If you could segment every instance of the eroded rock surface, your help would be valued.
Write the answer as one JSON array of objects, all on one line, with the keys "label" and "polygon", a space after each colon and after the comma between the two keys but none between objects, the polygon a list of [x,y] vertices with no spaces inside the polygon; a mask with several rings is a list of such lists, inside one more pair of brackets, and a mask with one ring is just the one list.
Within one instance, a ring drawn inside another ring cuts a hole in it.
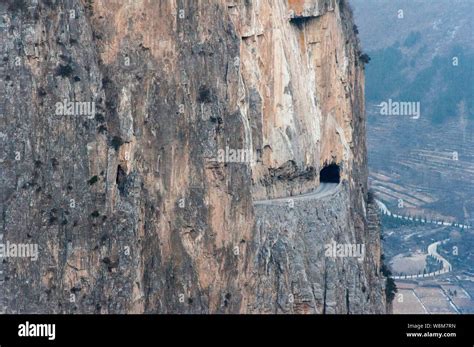
[{"label": "eroded rock surface", "polygon": [[[39,259],[4,258],[4,281],[1,285],[6,313],[256,313],[260,312],[369,313],[385,311],[379,264],[380,245],[378,235],[369,235],[366,207],[367,185],[363,73],[350,10],[344,0],[189,1],[107,0],[10,0],[1,2],[2,89],[0,176],[3,239],[13,243],[38,243]],[[295,196],[318,188],[320,169],[333,162],[342,168],[340,193],[324,199],[297,204],[290,210],[277,205],[254,206],[253,201]],[[367,245],[367,254],[362,262],[352,259],[329,259],[321,253],[321,245],[334,239]],[[83,114],[58,114],[57,103],[94,102],[94,112]]]}]

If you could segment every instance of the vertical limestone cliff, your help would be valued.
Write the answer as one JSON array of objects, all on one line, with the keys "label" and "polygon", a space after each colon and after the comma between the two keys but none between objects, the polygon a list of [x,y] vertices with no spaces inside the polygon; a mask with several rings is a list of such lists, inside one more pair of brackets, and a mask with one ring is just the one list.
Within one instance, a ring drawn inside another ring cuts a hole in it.
[{"label": "vertical limestone cliff", "polygon": [[[384,279],[380,273],[380,240],[377,228],[369,228],[370,216],[367,212],[367,170],[365,140],[364,73],[350,9],[344,0],[8,0],[0,2],[2,63],[0,129],[0,196],[3,243],[39,245],[39,258],[7,257],[2,262],[4,280],[0,285],[4,312],[17,313],[385,313]],[[364,258],[326,256],[324,247],[332,242],[365,245]],[[340,169],[342,183],[325,192],[320,182],[320,170],[332,164]]]}]

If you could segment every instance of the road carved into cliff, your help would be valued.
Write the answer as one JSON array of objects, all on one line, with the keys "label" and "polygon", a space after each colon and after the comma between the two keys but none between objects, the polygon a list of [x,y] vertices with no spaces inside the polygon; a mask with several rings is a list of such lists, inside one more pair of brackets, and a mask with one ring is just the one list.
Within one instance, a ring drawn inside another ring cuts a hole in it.
[{"label": "road carved into cliff", "polygon": [[253,201],[254,205],[269,205],[277,203],[288,203],[289,201],[312,200],[318,200],[335,194],[340,191],[340,184],[334,183],[321,183],[317,189],[312,192],[294,196],[264,200],[259,200]]}]

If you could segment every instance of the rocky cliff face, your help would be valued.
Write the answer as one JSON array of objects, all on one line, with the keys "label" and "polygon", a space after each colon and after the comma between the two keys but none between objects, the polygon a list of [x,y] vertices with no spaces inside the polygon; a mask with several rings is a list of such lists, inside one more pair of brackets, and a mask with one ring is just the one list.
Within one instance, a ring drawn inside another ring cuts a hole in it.
[{"label": "rocky cliff face", "polygon": [[[385,311],[380,264],[379,234],[368,229],[363,69],[350,11],[345,1],[325,0],[196,1],[54,0],[8,1],[0,3],[2,39],[2,93],[0,173],[3,240],[15,244],[38,244],[38,259],[11,256],[3,259],[4,281],[1,285],[6,312],[85,313],[372,313]],[[332,193],[299,198],[320,186],[320,170],[331,164],[339,165],[342,182]],[[365,245],[364,258],[327,256],[325,246],[334,243]]]}]

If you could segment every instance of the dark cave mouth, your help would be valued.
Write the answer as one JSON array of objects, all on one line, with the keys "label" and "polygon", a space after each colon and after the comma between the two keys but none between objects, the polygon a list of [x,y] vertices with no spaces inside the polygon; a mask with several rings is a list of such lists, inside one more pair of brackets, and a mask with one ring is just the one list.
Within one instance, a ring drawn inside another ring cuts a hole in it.
[{"label": "dark cave mouth", "polygon": [[341,170],[339,165],[335,164],[331,164],[326,166],[320,171],[320,182],[323,183],[340,183],[341,177]]}]

